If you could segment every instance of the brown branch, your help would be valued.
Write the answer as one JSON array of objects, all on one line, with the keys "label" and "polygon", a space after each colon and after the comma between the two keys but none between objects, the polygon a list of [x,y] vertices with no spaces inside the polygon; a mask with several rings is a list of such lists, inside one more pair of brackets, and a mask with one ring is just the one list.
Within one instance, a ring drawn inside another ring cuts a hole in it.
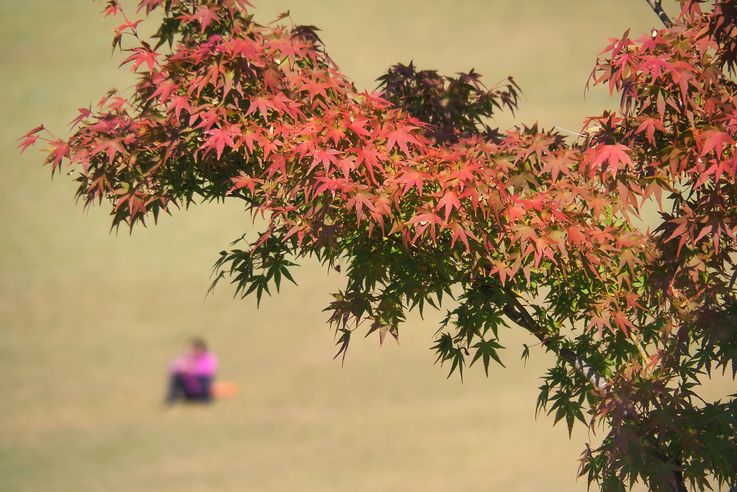
[{"label": "brown branch", "polygon": [[581,357],[573,351],[564,347],[559,347],[554,344],[547,331],[535,321],[513,292],[505,290],[509,302],[504,308],[505,315],[520,326],[527,330],[540,340],[543,345],[555,353],[574,368],[578,373],[590,382],[596,389],[601,390],[605,388],[608,383],[604,377],[602,376]]},{"label": "brown branch", "polygon": [[[510,289],[504,289],[509,303],[504,306],[504,313],[513,321],[533,334],[545,346],[555,353],[562,359],[574,367],[576,371],[590,382],[595,389],[602,390],[608,385],[607,380],[601,375],[582,358],[573,351],[564,347],[559,347],[552,343],[553,339],[548,336],[547,330],[538,324],[521,303],[516,295]],[[687,492],[681,468],[680,460],[676,459],[677,468],[673,470],[673,479],[672,488],[673,492]],[[663,462],[667,462],[667,457],[663,457]],[[737,492],[737,490],[733,489],[729,492]]]},{"label": "brown branch", "polygon": [[646,0],[649,5],[665,26],[667,28],[672,28],[674,24],[673,23],[667,14],[663,9],[661,5],[661,0]]}]

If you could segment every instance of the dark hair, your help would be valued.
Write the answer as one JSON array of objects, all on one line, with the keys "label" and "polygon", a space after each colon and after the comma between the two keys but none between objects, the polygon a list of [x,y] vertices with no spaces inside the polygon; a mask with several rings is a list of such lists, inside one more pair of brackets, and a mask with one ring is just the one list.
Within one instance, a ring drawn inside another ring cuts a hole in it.
[{"label": "dark hair", "polygon": [[195,337],[191,339],[191,344],[193,348],[198,349],[202,351],[207,351],[207,344],[203,338],[197,337]]}]

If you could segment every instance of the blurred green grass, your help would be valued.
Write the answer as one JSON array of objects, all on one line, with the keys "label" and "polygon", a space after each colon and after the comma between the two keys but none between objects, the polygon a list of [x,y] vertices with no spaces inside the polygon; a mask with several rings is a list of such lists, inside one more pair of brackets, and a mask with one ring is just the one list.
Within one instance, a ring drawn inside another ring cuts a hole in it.
[{"label": "blurred green grass", "polygon": [[[163,219],[156,228],[110,234],[107,212],[96,208],[85,213],[73,203],[74,184],[65,175],[51,181],[37,151],[18,157],[16,138],[40,122],[63,136],[78,107],[93,103],[110,87],[126,88],[133,79],[115,68],[121,58],[110,55],[110,32],[115,23],[99,19],[100,4],[85,0],[5,0],[0,21],[0,153],[2,160],[0,187],[0,330],[0,491],[293,491],[586,490],[585,481],[575,479],[576,461],[587,434],[579,428],[571,439],[547,417],[533,418],[539,378],[550,359],[537,350],[525,368],[519,360],[521,343],[534,341],[516,330],[503,333],[505,369],[495,367],[487,380],[478,369],[469,371],[466,382],[445,379],[446,369],[435,366],[429,347],[439,316],[409,319],[402,333],[401,346],[355,340],[344,368],[331,359],[335,349],[322,309],[342,279],[308,263],[297,270],[298,287],[288,287],[257,310],[254,301],[234,301],[225,285],[205,300],[210,268],[219,250],[250,227],[248,219],[235,204],[199,206]],[[274,0],[258,3],[257,18],[266,22],[288,8],[297,23],[318,25],[329,52],[361,88],[375,88],[375,78],[392,63],[414,60],[417,66],[451,72],[476,68],[490,84],[514,74],[525,93],[517,119],[503,115],[500,123],[534,122],[577,130],[583,117],[613,103],[604,91],[582,94],[594,58],[609,36],[619,35],[629,26],[643,32],[657,23],[643,1],[573,0],[553,2],[374,0],[369,2]],[[166,363],[194,333],[205,335],[221,358],[221,377],[239,383],[241,395],[208,408],[161,408]]]}]

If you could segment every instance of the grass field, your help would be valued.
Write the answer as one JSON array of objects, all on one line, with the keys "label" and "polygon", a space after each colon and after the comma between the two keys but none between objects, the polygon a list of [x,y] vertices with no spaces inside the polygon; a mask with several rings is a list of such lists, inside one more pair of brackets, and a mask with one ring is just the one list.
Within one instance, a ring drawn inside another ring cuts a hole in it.
[{"label": "grass field", "polygon": [[[18,157],[16,138],[41,121],[61,135],[79,107],[88,105],[113,85],[124,89],[132,80],[116,68],[119,58],[110,56],[110,23],[96,16],[102,5],[88,0],[4,0],[0,26],[0,156],[0,269],[0,491],[377,491],[584,491],[587,483],[576,479],[577,458],[588,435],[580,428],[571,439],[547,417],[533,418],[539,378],[549,360],[538,351],[524,368],[519,360],[521,343],[533,341],[522,332],[504,333],[506,369],[495,368],[487,380],[479,370],[470,371],[465,382],[445,378],[446,369],[435,366],[429,348],[438,317],[410,320],[404,327],[401,346],[368,340],[353,344],[345,368],[335,361],[332,334],[321,311],[342,279],[308,263],[297,271],[298,287],[290,287],[257,310],[254,301],[236,302],[225,285],[205,300],[210,268],[219,250],[249,227],[248,220],[234,204],[200,206],[163,219],[158,227],[110,235],[107,212],[95,208],[84,215],[73,199],[74,184],[63,175],[52,182],[36,151]],[[260,19],[266,21],[289,7],[296,22],[319,26],[330,53],[360,87],[374,88],[374,80],[389,64],[413,59],[417,65],[452,72],[475,67],[490,84],[512,73],[526,92],[517,120],[578,129],[582,118],[610,104],[606,94],[595,92],[583,98],[583,88],[594,57],[610,37],[631,26],[639,33],[657,22],[642,0],[404,1],[271,0],[258,2]],[[239,382],[241,395],[210,408],[161,408],[166,361],[194,334],[206,336],[221,358],[221,378]]]}]

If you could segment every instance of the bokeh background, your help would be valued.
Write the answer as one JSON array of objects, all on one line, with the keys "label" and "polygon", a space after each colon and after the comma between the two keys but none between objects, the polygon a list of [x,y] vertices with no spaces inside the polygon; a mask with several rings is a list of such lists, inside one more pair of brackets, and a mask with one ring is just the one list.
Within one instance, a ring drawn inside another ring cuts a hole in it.
[{"label": "bokeh background", "polygon": [[[342,279],[308,262],[295,271],[298,282],[256,308],[255,300],[236,301],[225,283],[206,298],[211,266],[221,249],[251,226],[237,203],[202,205],[163,218],[157,227],[110,233],[106,209],[83,211],[73,200],[75,184],[64,174],[52,180],[35,149],[19,157],[16,138],[41,122],[63,137],[78,107],[92,105],[110,86],[125,90],[133,79],[117,67],[121,55],[110,55],[111,30],[117,23],[99,18],[102,3],[89,0],[0,0],[0,463],[0,490],[5,491],[427,491],[586,491],[586,480],[576,479],[577,459],[589,434],[580,427],[570,440],[563,424],[553,427],[551,417],[534,415],[539,378],[551,360],[537,346],[525,367],[520,358],[522,344],[536,341],[517,329],[502,333],[506,369],[494,367],[487,379],[479,367],[468,370],[464,384],[436,365],[430,347],[439,316],[413,317],[403,326],[400,346],[389,342],[379,349],[377,338],[353,341],[344,368],[334,359],[333,335],[322,311]],[[583,93],[595,57],[609,38],[631,27],[636,34],[658,24],[644,0],[365,0],[257,0],[257,19],[266,22],[289,8],[296,23],[317,25],[330,54],[361,88],[375,88],[377,76],[399,60],[450,73],[475,67],[490,85],[512,74],[525,92],[518,115],[498,118],[503,126],[525,121],[577,130],[583,118],[613,104],[604,90]],[[240,396],[208,407],[162,407],[166,365],[192,335],[205,336],[221,359],[221,378],[239,383]]]}]

